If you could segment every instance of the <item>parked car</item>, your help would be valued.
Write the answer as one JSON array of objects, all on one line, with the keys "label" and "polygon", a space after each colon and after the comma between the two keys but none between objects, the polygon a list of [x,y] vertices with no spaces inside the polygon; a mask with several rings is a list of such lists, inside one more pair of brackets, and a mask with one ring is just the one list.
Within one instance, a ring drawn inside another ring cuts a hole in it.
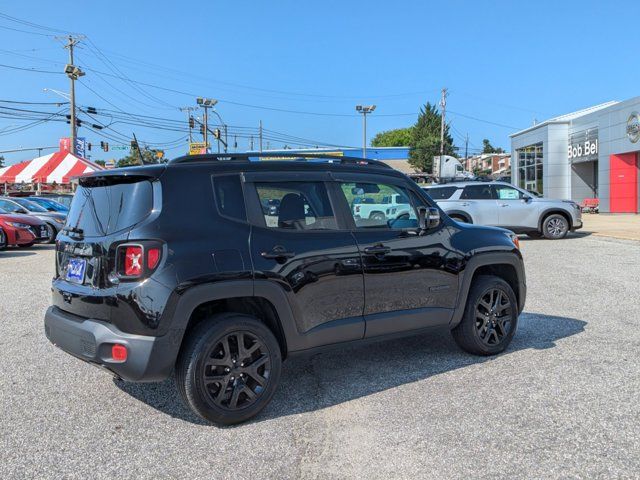
[{"label": "parked car", "polygon": [[582,218],[580,206],[575,202],[568,200],[556,200],[535,196],[524,190],[504,182],[463,182],[439,186],[425,187],[426,191],[450,217],[460,222],[502,227],[517,233],[524,233],[534,238],[562,239],[570,232],[582,228]]},{"label": "parked car", "polygon": [[36,243],[45,243],[49,241],[52,233],[46,223],[34,216],[17,214],[12,214],[0,207],[0,227],[3,231],[5,239],[5,246],[29,247]]},{"label": "parked car", "polygon": [[26,199],[44,208],[48,211],[53,212],[58,212],[63,214],[67,214],[70,208],[54,200],[47,198],[39,196],[35,196],[31,197],[26,197]]},{"label": "parked car", "polygon": [[366,192],[362,188],[354,187],[351,193],[357,195],[352,203],[352,209],[354,217],[360,219],[370,219],[376,223],[386,222],[388,218],[392,219],[410,211],[409,199],[402,194],[392,193],[383,196],[380,199],[364,196]]},{"label": "parked car", "polygon": [[[49,341],[78,358],[100,366],[126,381],[161,381],[173,375],[183,402],[201,417],[219,424],[235,424],[257,415],[272,398],[280,378],[282,360],[332,347],[420,333],[435,327],[449,328],[460,348],[477,355],[493,355],[505,350],[513,337],[526,297],[525,272],[516,234],[503,229],[462,224],[451,220],[410,178],[378,161],[315,155],[308,161],[254,161],[253,154],[198,155],[178,158],[164,164],[94,172],[80,178],[67,225],[59,234],[51,306],[46,312],[44,326]],[[378,226],[355,215],[348,200],[354,190],[370,199],[388,191],[408,199],[408,209]],[[264,212],[262,199],[281,198],[277,222]]]},{"label": "parked car", "polygon": [[74,196],[73,194],[68,194],[60,193],[62,194],[52,193],[41,193],[40,196],[46,198],[53,200],[69,208],[70,208],[71,202]]},{"label": "parked car", "polygon": [[261,200],[262,209],[264,214],[274,216],[278,215],[279,211],[280,201],[279,199],[270,199],[266,198]]},{"label": "parked car", "polygon": [[32,215],[42,220],[48,225],[51,234],[48,241],[50,243],[54,243],[58,232],[64,226],[67,215],[59,212],[51,212],[31,201],[21,197],[0,197],[0,207],[11,213],[27,215]]}]

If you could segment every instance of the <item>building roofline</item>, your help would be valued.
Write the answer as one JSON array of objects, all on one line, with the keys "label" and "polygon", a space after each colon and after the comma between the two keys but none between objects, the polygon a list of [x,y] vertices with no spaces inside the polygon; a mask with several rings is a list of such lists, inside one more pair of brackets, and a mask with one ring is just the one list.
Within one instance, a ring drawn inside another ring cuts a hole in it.
[{"label": "building roofline", "polygon": [[620,103],[619,101],[610,101],[604,103],[555,117],[552,118],[509,135],[510,138],[524,134],[539,128],[541,128],[551,124],[567,124],[575,119],[604,109]]}]

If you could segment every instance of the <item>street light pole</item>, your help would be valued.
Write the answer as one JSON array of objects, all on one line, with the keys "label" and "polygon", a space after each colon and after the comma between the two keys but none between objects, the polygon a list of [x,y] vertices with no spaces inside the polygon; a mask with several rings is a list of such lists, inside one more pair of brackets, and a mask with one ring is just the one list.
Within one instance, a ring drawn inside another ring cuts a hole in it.
[{"label": "street light pole", "polygon": [[70,153],[75,154],[76,152],[75,143],[77,131],[76,118],[75,93],[75,82],[77,79],[85,74],[80,68],[74,65],[74,58],[73,54],[74,48],[80,41],[81,37],[75,37],[70,34],[67,38],[68,43],[64,46],[69,50],[69,62],[65,67],[64,73],[70,78],[70,122],[71,126],[70,133]]},{"label": "street light pole", "polygon": [[197,97],[196,101],[198,105],[204,109],[203,120],[203,124],[204,128],[203,137],[205,145],[205,150],[208,151],[208,109],[213,107],[219,102],[215,99],[201,97]]},{"label": "street light pole", "polygon": [[366,120],[367,114],[372,113],[376,109],[376,105],[371,105],[367,106],[357,105],[355,110],[363,115],[363,158],[367,158],[366,156],[367,140],[367,132],[366,134],[367,127]]}]

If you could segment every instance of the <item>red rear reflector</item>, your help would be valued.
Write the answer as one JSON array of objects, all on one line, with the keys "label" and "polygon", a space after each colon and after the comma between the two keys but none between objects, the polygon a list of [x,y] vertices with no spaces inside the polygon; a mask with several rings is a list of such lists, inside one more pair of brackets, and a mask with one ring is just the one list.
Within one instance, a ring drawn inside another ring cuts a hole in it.
[{"label": "red rear reflector", "polygon": [[124,268],[124,272],[126,276],[140,276],[142,273],[142,246],[127,246],[125,251]]},{"label": "red rear reflector", "polygon": [[148,269],[153,270],[158,264],[160,259],[161,253],[161,252],[160,248],[155,247],[153,248],[148,249],[147,254],[147,265]]},{"label": "red rear reflector", "polygon": [[114,344],[111,349],[111,355],[113,360],[118,361],[123,361],[123,362],[127,360],[127,350],[125,346],[123,345],[118,344]]}]

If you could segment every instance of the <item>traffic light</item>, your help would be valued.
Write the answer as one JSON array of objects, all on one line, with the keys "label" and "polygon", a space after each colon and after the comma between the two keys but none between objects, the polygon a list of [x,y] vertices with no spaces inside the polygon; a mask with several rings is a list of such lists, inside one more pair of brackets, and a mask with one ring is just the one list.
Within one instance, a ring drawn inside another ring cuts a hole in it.
[{"label": "traffic light", "polygon": [[100,143],[100,147],[101,147],[103,151],[108,152],[109,148],[109,144],[107,142],[101,141]]},{"label": "traffic light", "polygon": [[220,139],[221,132],[220,129],[216,128],[213,133],[214,138],[219,139]]},{"label": "traffic light", "polygon": [[133,140],[131,140],[130,143],[130,147],[132,150],[137,148],[136,142]]},{"label": "traffic light", "polygon": [[97,111],[95,107],[87,107],[87,113],[90,114],[97,114]]},{"label": "traffic light", "polygon": [[89,143],[87,143],[87,147],[88,151],[91,151],[92,147],[92,145],[89,141]]},{"label": "traffic light", "polygon": [[200,134],[204,136],[205,132],[205,129],[203,124],[200,124]]},{"label": "traffic light", "polygon": [[195,122],[193,117],[191,116],[189,116],[189,128],[191,129],[195,128]]}]

